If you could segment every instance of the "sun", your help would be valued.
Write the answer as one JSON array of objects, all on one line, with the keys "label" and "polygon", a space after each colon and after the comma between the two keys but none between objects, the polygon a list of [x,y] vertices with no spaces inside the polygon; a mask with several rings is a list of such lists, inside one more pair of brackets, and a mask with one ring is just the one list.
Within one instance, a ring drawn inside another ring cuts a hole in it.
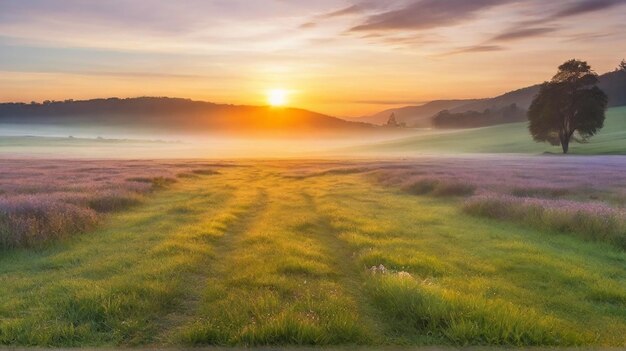
[{"label": "sun", "polygon": [[287,103],[288,93],[286,90],[282,89],[272,89],[267,91],[267,101],[269,105],[274,106],[283,106]]}]

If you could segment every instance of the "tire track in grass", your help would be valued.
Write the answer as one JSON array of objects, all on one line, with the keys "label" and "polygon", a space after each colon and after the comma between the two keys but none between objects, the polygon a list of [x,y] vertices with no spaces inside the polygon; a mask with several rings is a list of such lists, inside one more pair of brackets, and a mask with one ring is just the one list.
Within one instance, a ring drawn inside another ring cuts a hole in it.
[{"label": "tire track in grass", "polygon": [[181,330],[195,318],[203,299],[203,292],[211,279],[215,279],[224,274],[221,265],[237,248],[235,244],[239,236],[246,232],[264,210],[267,205],[267,193],[261,188],[252,186],[253,190],[244,190],[239,192],[235,203],[227,213],[219,213],[214,217],[207,220],[219,231],[219,236],[213,240],[213,253],[199,264],[199,271],[189,285],[184,301],[176,312],[164,319],[161,343],[176,344],[180,336]]},{"label": "tire track in grass", "polygon": [[345,292],[336,272],[328,262],[333,260],[328,251],[315,237],[320,228],[314,224],[317,218],[309,203],[301,195],[300,183],[288,182],[276,175],[267,175],[254,184],[267,190],[267,208],[256,217],[242,235],[235,236],[223,254],[224,260],[216,263],[216,272],[208,282],[203,303],[195,321],[182,328],[179,337],[182,343],[194,345],[332,345],[366,343],[369,339],[356,313],[355,301]]},{"label": "tire track in grass", "polygon": [[341,285],[355,303],[357,313],[360,321],[371,338],[369,341],[377,344],[383,342],[376,331],[382,330],[381,322],[374,318],[377,314],[375,309],[364,296],[363,289],[365,283],[363,270],[354,261],[355,251],[351,248],[347,242],[339,238],[341,231],[333,225],[331,220],[327,214],[321,210],[315,198],[308,191],[303,191],[302,196],[307,204],[312,208],[316,217],[315,224],[319,227],[312,237],[328,250],[331,260],[332,265],[336,270],[338,274],[337,279]]},{"label": "tire track in grass", "polygon": [[[236,194],[230,204],[220,212],[212,214],[203,221],[204,231],[202,240],[208,242],[211,246],[211,251],[195,262],[196,268],[194,272],[185,282],[186,287],[184,295],[176,309],[166,316],[159,322],[160,328],[157,339],[160,344],[171,344],[172,334],[189,320],[197,310],[202,298],[202,292],[210,275],[215,268],[215,262],[222,260],[225,253],[230,250],[233,237],[243,232],[258,210],[257,205],[264,202],[263,195],[255,196],[252,203],[240,194]],[[196,241],[188,237],[179,239]]]}]

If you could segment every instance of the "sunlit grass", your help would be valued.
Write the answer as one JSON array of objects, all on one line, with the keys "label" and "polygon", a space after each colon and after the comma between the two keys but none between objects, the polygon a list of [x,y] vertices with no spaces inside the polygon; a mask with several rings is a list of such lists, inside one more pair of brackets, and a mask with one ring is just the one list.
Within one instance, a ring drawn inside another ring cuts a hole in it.
[{"label": "sunlit grass", "polygon": [[[317,172],[315,177],[292,177],[295,164],[257,163],[249,167],[219,169],[219,175],[186,177],[124,212],[112,214],[101,229],[37,249],[13,249],[0,255],[0,344],[30,346],[183,345],[503,345],[587,345],[620,346],[626,345],[626,253],[610,245],[585,241],[554,231],[465,215],[457,197],[415,196],[394,187],[378,186],[357,171]],[[383,264],[385,273],[369,269]]]},{"label": "sunlit grass", "polygon": [[212,254],[209,240],[223,230],[223,217],[238,203],[232,189],[208,190],[209,182],[177,187],[175,191],[167,191],[140,208],[114,216],[106,228],[42,250],[19,249],[4,253],[0,259],[0,295],[6,298],[0,299],[0,343],[12,345],[65,346],[115,344],[142,344],[154,342],[160,328],[158,321],[176,309],[179,301],[184,298],[189,286],[197,283],[193,278]]},{"label": "sunlit grass", "polygon": [[360,313],[357,298],[346,293],[348,276],[344,266],[347,258],[327,247],[328,241],[338,240],[332,234],[332,229],[316,211],[310,197],[293,182],[285,183],[283,179],[275,176],[266,176],[255,183],[257,193],[255,203],[244,223],[231,233],[221,247],[223,253],[217,257],[213,265],[214,272],[207,283],[197,315],[178,332],[178,340],[187,344],[247,345],[306,344],[313,345],[355,343],[368,343],[372,338]]}]

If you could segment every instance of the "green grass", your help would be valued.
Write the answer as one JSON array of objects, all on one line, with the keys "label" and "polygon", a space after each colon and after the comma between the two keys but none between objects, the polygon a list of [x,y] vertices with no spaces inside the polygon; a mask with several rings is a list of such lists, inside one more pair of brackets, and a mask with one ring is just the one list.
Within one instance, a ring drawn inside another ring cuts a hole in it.
[{"label": "green grass", "polygon": [[[480,128],[459,130],[443,130],[423,132],[418,135],[397,140],[351,148],[348,150],[354,152],[389,154],[394,153],[406,154],[408,152],[429,153],[435,153],[439,152],[448,153],[528,153],[535,154],[547,152],[561,153],[560,147],[547,144],[534,142],[527,129],[527,122]],[[626,107],[611,108],[607,111],[605,125],[598,135],[591,138],[588,143],[583,144],[575,143],[570,144],[570,154],[626,154]]]},{"label": "green grass", "polygon": [[[214,345],[557,345],[626,346],[626,253],[609,245],[588,242],[572,237],[464,214],[457,199],[410,195],[394,189],[373,185],[360,174],[330,174],[305,178],[285,177],[289,170],[272,164],[256,164],[251,167],[223,168],[217,176],[185,178],[124,213],[112,214],[101,229],[41,248],[4,251],[0,257],[0,344],[17,346]],[[371,272],[370,267],[382,264],[389,270],[384,274]]]}]

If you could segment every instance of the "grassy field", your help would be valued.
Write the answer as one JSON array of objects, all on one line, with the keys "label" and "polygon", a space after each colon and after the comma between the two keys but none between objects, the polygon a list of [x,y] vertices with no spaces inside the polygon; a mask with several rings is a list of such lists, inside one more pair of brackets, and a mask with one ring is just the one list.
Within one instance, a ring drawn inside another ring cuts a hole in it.
[{"label": "grassy field", "polygon": [[589,241],[555,230],[467,214],[459,197],[410,194],[394,183],[384,184],[373,180],[372,165],[287,161],[283,162],[242,162],[239,167],[216,167],[219,173],[208,172],[181,178],[168,188],[146,197],[140,205],[107,216],[99,229],[34,248],[14,248],[0,253],[0,344],[17,346],[320,345],[581,345],[626,346],[626,253],[613,244]]},{"label": "grassy field", "polygon": [[[350,148],[345,151],[369,154],[373,153],[387,155],[395,153],[401,155],[427,153],[514,153],[539,154],[547,152],[554,153],[560,153],[561,149],[545,143],[537,143],[533,141],[528,131],[526,122],[471,129],[428,131],[415,136],[393,141],[378,143]],[[605,126],[598,135],[592,137],[588,143],[582,144],[574,143],[570,144],[570,154],[626,154],[626,107],[610,108],[606,116]]]}]

